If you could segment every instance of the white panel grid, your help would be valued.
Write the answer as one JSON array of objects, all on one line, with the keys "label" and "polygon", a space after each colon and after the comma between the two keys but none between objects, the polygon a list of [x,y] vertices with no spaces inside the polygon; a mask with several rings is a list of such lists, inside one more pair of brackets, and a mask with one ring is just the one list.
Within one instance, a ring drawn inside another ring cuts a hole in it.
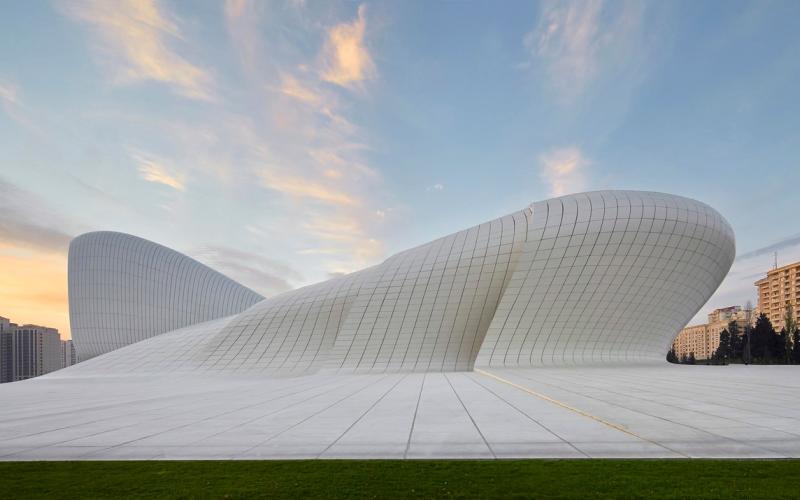
[{"label": "white panel grid", "polygon": [[124,348],[115,350],[79,363],[70,374],[74,376],[93,376],[113,374],[126,375],[135,375],[181,373],[189,373],[198,371],[198,367],[193,361],[214,336],[229,322],[232,317],[226,317],[185,327],[137,342]]},{"label": "white panel grid", "polygon": [[340,333],[327,367],[335,370],[362,372],[405,371],[446,371],[471,369],[508,275],[514,243],[521,249],[526,229],[525,224],[516,229],[517,224],[526,222],[523,211],[476,226],[394,256],[381,265],[382,272],[374,274],[372,279],[363,289]]},{"label": "white panel grid", "polygon": [[215,337],[198,357],[199,364],[210,370],[301,373],[315,370],[319,367],[332,347],[343,317],[348,311],[357,294],[363,280],[370,270],[364,271],[283,294],[254,306],[236,317],[223,329]]},{"label": "white panel grid", "polygon": [[[701,203],[672,195],[625,191],[601,191],[574,195],[538,202],[528,208],[397,254],[378,265],[340,278],[296,290],[257,303],[232,317],[160,336],[138,346],[134,356],[140,365],[156,369],[172,357],[175,369],[231,373],[250,372],[295,375],[323,370],[346,373],[460,371],[478,366],[504,367],[662,361],[673,336],[701,307],[723,279],[735,255],[732,229],[716,211]],[[109,330],[115,341],[124,341],[143,328],[161,329],[166,315],[172,321],[193,321],[217,301],[237,302],[237,286],[219,286],[216,275],[198,274],[193,261],[143,240],[131,238],[122,249],[82,244],[80,255],[71,256],[70,299],[104,331]],[[101,300],[86,300],[89,295],[136,306],[112,307]],[[186,304],[182,297],[199,289],[201,299]],[[72,272],[73,256],[82,268],[90,272]]]},{"label": "white panel grid", "polygon": [[98,232],[81,235],[70,244],[68,277],[71,331],[79,358],[83,360],[171,330],[240,312],[264,298],[254,292],[192,259],[160,245],[133,236],[110,232]]},{"label": "white panel grid", "polygon": [[659,359],[674,334],[705,302],[729,269],[734,256],[733,233],[722,218],[705,205],[682,198],[654,193],[618,192],[594,192],[535,203],[532,228],[524,254],[525,266],[519,267],[497,311],[478,362],[492,366],[517,366],[649,361]]}]

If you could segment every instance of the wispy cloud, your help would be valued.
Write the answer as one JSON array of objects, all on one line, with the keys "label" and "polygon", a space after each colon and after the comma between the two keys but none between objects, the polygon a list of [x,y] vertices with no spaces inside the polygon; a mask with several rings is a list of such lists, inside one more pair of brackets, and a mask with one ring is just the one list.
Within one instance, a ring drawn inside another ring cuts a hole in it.
[{"label": "wispy cloud", "polygon": [[52,253],[64,254],[67,250],[70,239],[75,232],[76,224],[66,220],[61,216],[44,200],[34,194],[19,188],[5,181],[0,178],[0,247],[22,247]]},{"label": "wispy cloud", "polygon": [[248,4],[248,0],[225,0],[225,11],[226,17],[231,18],[237,18],[241,16],[244,12]]},{"label": "wispy cloud", "polygon": [[366,26],[366,6],[362,4],[358,9],[358,18],[351,22],[338,24],[329,30],[326,42],[322,52],[323,64],[321,75],[322,79],[328,82],[345,87],[355,87],[363,81],[374,77],[376,73],[375,66],[364,42]]},{"label": "wispy cloud", "polygon": [[284,74],[281,76],[282,82],[280,90],[283,94],[306,103],[313,105],[319,104],[323,98],[319,94],[300,83],[298,79],[289,74]]},{"label": "wispy cloud", "polygon": [[748,301],[757,304],[757,290],[754,284],[758,279],[765,277],[767,272],[772,268],[774,260],[773,253],[778,251],[778,266],[800,261],[800,235],[795,234],[782,239],[776,242],[739,255],[734,262],[730,271],[718,289],[692,321],[691,324],[705,322],[706,316],[712,309],[732,305],[743,305]]},{"label": "wispy cloud", "polygon": [[608,4],[602,0],[546,0],[541,5],[537,27],[523,37],[523,44],[533,58],[535,65],[545,70],[552,86],[563,100],[568,101],[581,94],[587,86],[605,70],[630,62],[633,53],[639,50],[641,43],[637,36],[641,31],[643,7],[639,2],[625,1]]},{"label": "wispy cloud", "polygon": [[[272,224],[283,225],[282,219],[305,222],[291,226],[293,236],[307,250],[298,252],[301,256],[313,251],[325,256],[323,263],[327,271],[354,270],[373,263],[380,256],[384,246],[374,234],[383,221],[375,212],[381,177],[365,158],[369,149],[367,135],[352,119],[353,100],[365,97],[363,82],[376,76],[376,68],[366,44],[367,22],[365,6],[358,7],[356,18],[337,23],[313,19],[307,7],[299,5],[292,6],[292,21],[270,30],[270,19],[256,1],[232,0],[226,4],[226,23],[245,75],[267,111],[265,118],[249,118],[241,125],[246,132],[236,135],[248,153],[245,161],[256,180],[255,184],[284,196],[270,196]],[[298,46],[295,31],[323,38],[318,48]],[[348,88],[359,92],[341,92],[338,87]],[[260,54],[269,54],[268,62],[262,57],[254,57]],[[323,30],[319,26],[333,26]]]},{"label": "wispy cloud", "polygon": [[0,108],[4,111],[6,115],[19,124],[30,131],[41,134],[42,132],[38,126],[31,118],[30,111],[27,107],[23,99],[19,86],[8,81],[0,79]]},{"label": "wispy cloud", "polygon": [[191,252],[192,256],[240,283],[267,297],[293,289],[293,283],[302,281],[304,276],[287,264],[259,254],[225,246],[207,246]]},{"label": "wispy cloud", "polygon": [[286,175],[277,174],[269,170],[266,170],[261,173],[261,178],[264,185],[269,188],[280,192],[292,197],[299,198],[306,198],[329,204],[348,207],[352,207],[359,204],[358,200],[344,192],[303,178]]},{"label": "wispy cloud", "polygon": [[69,329],[67,310],[67,250],[71,236],[80,232],[80,225],[60,215],[47,200],[0,178],[0,271],[0,303],[3,309],[1,314],[19,322],[33,322],[58,328],[63,333],[68,335]]},{"label": "wispy cloud", "polygon": [[163,160],[160,160],[140,154],[134,154],[133,156],[138,165],[138,170],[143,180],[164,185],[179,191],[185,191],[185,175],[173,173],[163,165]]},{"label": "wispy cloud", "polygon": [[544,154],[539,157],[540,171],[540,177],[548,186],[550,196],[559,196],[583,190],[585,186],[585,169],[590,163],[578,148],[573,147],[556,149]]},{"label": "wispy cloud", "polygon": [[65,12],[71,17],[88,25],[96,36],[96,48],[113,71],[115,82],[130,83],[144,81],[154,81],[168,85],[178,94],[192,99],[213,100],[213,79],[207,71],[187,60],[176,52],[172,45],[183,40],[183,36],[178,23],[157,0],[123,0],[111,2],[100,0],[84,0],[80,1],[67,1],[62,4]]},{"label": "wispy cloud", "polygon": [[322,212],[314,215],[304,223],[304,229],[328,245],[318,248],[311,248],[302,250],[302,254],[321,254],[329,256],[328,271],[336,273],[349,273],[363,268],[376,262],[385,252],[384,244],[380,240],[370,237],[364,223],[359,219],[347,214],[335,214]]},{"label": "wispy cloud", "polygon": [[795,247],[800,247],[800,234],[795,234],[772,244],[756,249],[738,256],[737,255],[737,260],[747,260],[766,255],[770,255],[781,250],[789,249]]},{"label": "wispy cloud", "polygon": [[0,304],[2,304],[2,315],[18,323],[35,323],[57,328],[64,338],[69,336],[68,302],[67,295],[67,268],[66,255],[43,252],[9,252],[0,247],[0,269],[4,270],[0,275]]},{"label": "wispy cloud", "polygon": [[440,183],[437,183],[426,187],[426,191],[433,192],[439,191],[443,191],[445,189],[444,185]]},{"label": "wispy cloud", "polygon": [[0,81],[0,102],[2,102],[4,106],[10,105],[17,106],[21,106],[22,104],[20,97],[19,97],[17,88],[9,83]]}]

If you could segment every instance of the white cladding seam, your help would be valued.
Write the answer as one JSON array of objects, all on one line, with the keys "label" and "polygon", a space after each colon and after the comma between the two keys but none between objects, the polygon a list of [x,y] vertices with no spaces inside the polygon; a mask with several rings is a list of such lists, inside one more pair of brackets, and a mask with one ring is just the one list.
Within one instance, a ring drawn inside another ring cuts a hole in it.
[{"label": "white cladding seam", "polygon": [[77,364],[81,369],[74,371],[74,375],[84,377],[111,373],[121,375],[180,373],[196,372],[198,368],[192,363],[196,356],[230,320],[231,316],[188,326],[152,337]]},{"label": "white cladding seam", "polygon": [[[572,195],[535,203],[528,208],[397,254],[377,266],[261,301],[223,321],[206,323],[167,334],[91,361],[90,365],[105,359],[105,366],[132,366],[125,353],[130,352],[152,371],[256,372],[292,376],[322,370],[342,373],[470,370],[476,365],[497,367],[664,361],[664,354],[677,331],[700,309],[725,276],[736,254],[733,233],[726,221],[707,205],[674,195],[627,191],[604,191]],[[146,362],[149,351],[159,362]]]},{"label": "white cladding seam", "polygon": [[370,273],[338,336],[326,368],[349,372],[418,371],[451,371],[472,369],[474,361],[518,252],[525,241],[528,209],[465,230],[393,256]]},{"label": "white cladding seam", "polygon": [[498,367],[603,363],[661,360],[675,334],[702,306],[719,285],[733,262],[735,251],[733,232],[721,216],[707,205],[680,197],[654,193],[608,191],[574,195],[535,203],[533,210],[533,221],[520,262],[495,314],[477,361],[477,365]]},{"label": "white cladding seam", "polygon": [[347,315],[365,276],[370,270],[362,271],[282,294],[274,298],[257,304],[232,319],[209,343],[196,359],[199,365],[210,370],[233,371],[247,371],[300,373],[314,371],[319,368],[332,347],[343,318]]},{"label": "white cladding seam", "polygon": [[147,338],[182,327],[237,313],[264,299],[260,295],[196,261],[173,250],[143,239],[122,233],[108,232],[94,232],[79,236],[71,242],[68,261],[68,281],[71,331],[79,359],[84,360]]}]

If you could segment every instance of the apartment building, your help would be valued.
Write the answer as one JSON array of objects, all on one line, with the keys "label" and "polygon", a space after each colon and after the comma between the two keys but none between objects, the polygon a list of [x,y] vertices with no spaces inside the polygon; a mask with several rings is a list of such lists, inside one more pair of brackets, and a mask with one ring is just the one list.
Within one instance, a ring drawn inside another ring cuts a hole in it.
[{"label": "apartment building", "polygon": [[794,316],[797,317],[800,303],[800,261],[768,271],[766,278],[759,279],[755,284],[758,289],[758,310],[767,316],[777,332],[785,327],[784,319],[787,306],[791,306]]},{"label": "apartment building", "polygon": [[720,334],[723,330],[729,329],[730,322],[736,322],[741,335],[747,326],[753,326],[756,317],[753,310],[741,308],[739,305],[716,309],[708,314],[708,322],[704,324],[689,326],[681,330],[673,343],[673,348],[679,359],[692,353],[698,361],[711,358],[719,346]]}]

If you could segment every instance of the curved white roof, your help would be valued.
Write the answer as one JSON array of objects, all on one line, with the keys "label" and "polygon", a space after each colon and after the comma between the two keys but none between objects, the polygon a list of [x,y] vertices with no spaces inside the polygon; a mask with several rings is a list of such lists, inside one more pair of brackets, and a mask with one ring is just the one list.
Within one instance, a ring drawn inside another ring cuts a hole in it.
[{"label": "curved white roof", "polygon": [[[721,215],[703,203],[674,195],[632,191],[602,191],[570,195],[535,203],[522,210],[397,254],[378,265],[343,277],[295,290],[266,300],[192,260],[163,247],[119,233],[94,233],[77,238],[70,249],[70,300],[75,341],[79,352],[94,353],[180,327],[186,328],[159,336],[77,366],[73,370],[252,372],[271,374],[295,374],[322,371],[351,373],[452,371],[471,370],[475,365],[494,367],[652,362],[662,361],[673,337],[711,296],[727,273],[735,257],[734,233]],[[114,301],[104,302],[112,289]],[[200,322],[230,316],[207,324]],[[199,298],[191,293],[206,290]]]},{"label": "curved white roof", "polygon": [[189,257],[163,246],[141,238],[122,233],[105,231],[84,234],[72,240],[69,250],[68,267],[68,278],[71,333],[79,360],[84,360],[178,328],[238,313],[264,298],[260,295]]}]

